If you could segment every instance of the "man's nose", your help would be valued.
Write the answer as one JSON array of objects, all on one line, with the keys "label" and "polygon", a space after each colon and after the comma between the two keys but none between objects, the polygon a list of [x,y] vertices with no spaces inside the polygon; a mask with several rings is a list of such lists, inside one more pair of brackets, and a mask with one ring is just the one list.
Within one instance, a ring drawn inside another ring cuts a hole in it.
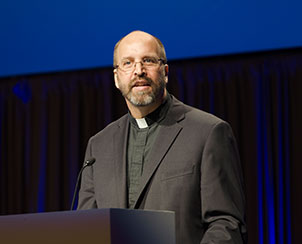
[{"label": "man's nose", "polygon": [[135,65],[135,75],[141,76],[145,74],[145,69],[141,62],[136,62]]}]

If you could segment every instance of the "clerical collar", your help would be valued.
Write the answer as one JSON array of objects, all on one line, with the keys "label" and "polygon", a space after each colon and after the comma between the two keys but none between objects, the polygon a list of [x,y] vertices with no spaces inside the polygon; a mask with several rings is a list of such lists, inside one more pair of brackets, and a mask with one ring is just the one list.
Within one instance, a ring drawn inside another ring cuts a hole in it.
[{"label": "clerical collar", "polygon": [[148,127],[148,125],[145,118],[140,118],[142,119],[135,119],[137,124],[140,129],[143,129]]},{"label": "clerical collar", "polygon": [[131,124],[140,129],[146,128],[156,122],[157,123],[158,123],[164,119],[170,106],[171,102],[171,95],[167,92],[166,98],[165,99],[161,105],[155,110],[143,118],[139,119],[135,119],[128,110],[128,113],[129,119],[131,123]]}]

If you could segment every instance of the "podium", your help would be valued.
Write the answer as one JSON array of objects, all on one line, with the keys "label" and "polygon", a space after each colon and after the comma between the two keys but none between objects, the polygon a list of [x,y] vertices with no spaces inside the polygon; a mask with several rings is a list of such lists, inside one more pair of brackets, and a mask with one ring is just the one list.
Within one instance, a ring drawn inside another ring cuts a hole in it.
[{"label": "podium", "polygon": [[19,243],[44,244],[103,244],[175,244],[175,217],[173,212],[167,211],[134,210],[126,209],[116,209],[98,209],[71,211],[54,212],[16,215],[0,216],[0,243],[15,244]]}]

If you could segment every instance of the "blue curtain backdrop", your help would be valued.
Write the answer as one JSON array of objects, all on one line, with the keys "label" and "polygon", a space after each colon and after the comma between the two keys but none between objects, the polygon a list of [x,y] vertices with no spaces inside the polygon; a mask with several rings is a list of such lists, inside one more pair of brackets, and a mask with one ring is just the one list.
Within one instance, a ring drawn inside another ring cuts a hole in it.
[{"label": "blue curtain backdrop", "polygon": [[[302,181],[300,174],[302,155],[300,140],[302,136],[302,49],[293,49],[250,54],[174,61],[170,62],[170,70],[168,90],[185,103],[212,113],[226,120],[231,124],[238,142],[246,185],[247,203],[247,218],[249,234],[249,243],[301,243],[300,226],[302,199],[301,185]],[[0,213],[4,215],[22,213],[67,210],[70,205],[77,174],[81,166],[88,138],[127,111],[123,98],[114,86],[112,68],[101,68],[97,69],[0,78]]]}]

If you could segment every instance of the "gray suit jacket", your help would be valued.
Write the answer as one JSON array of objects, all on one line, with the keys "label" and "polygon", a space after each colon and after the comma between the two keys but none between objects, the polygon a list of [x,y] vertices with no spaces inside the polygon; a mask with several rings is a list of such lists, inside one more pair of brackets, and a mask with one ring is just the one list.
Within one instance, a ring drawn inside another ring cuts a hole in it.
[{"label": "gray suit jacket", "polygon": [[[231,128],[227,123],[214,116],[184,104],[173,97],[171,106],[166,117],[160,124],[160,129],[150,156],[150,160],[144,163],[144,171],[140,182],[141,187],[134,208],[142,209],[175,211],[176,217],[176,239],[178,244],[205,243],[244,243],[246,238],[244,189],[240,162],[236,144]],[[129,124],[128,116],[126,115],[108,126],[90,139],[87,147],[86,158],[94,157],[96,161],[94,166],[84,169],[79,197],[78,209],[101,208],[127,208],[126,163],[127,139]]]}]

